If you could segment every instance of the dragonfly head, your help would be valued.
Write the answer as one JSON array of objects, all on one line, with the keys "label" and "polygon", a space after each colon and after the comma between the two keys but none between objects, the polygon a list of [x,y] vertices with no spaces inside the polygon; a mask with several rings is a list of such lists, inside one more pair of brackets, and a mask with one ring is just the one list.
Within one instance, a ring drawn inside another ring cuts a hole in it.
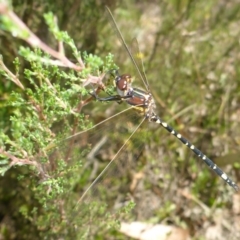
[{"label": "dragonfly head", "polygon": [[131,75],[127,74],[122,74],[124,75],[117,76],[115,79],[115,83],[117,90],[118,94],[121,96],[126,96],[132,87],[131,85],[132,79]]}]

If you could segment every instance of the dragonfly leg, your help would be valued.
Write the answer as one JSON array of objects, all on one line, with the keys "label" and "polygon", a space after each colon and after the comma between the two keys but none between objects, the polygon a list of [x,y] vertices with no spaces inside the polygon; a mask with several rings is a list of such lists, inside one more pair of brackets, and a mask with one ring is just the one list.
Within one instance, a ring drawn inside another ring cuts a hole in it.
[{"label": "dragonfly leg", "polygon": [[132,97],[132,95],[122,96],[118,95],[114,95],[102,98],[98,97],[98,96],[94,90],[93,92],[89,92],[89,94],[97,100],[100,101],[115,101],[119,103],[119,104],[126,99],[128,99]]}]

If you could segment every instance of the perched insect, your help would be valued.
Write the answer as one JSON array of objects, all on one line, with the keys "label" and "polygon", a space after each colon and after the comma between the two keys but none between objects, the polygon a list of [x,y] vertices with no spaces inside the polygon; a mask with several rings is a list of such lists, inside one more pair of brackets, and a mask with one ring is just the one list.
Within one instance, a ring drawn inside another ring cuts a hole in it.
[{"label": "perched insect", "polygon": [[[119,39],[132,61],[138,75],[145,87],[145,90],[135,87],[130,74],[119,74],[117,70],[110,71],[115,77],[114,81],[116,89],[116,94],[105,97],[100,97],[97,90],[90,91],[91,97],[88,99],[95,99],[102,102],[109,101],[120,103],[126,103],[129,107],[120,112],[121,104],[112,104],[114,109],[117,113],[106,119],[83,131],[74,134],[60,142],[59,147],[52,155],[60,155],[58,159],[69,160],[75,168],[74,162],[81,166],[79,171],[76,167],[76,179],[70,179],[72,181],[76,180],[76,188],[72,197],[68,197],[69,201],[73,201],[73,205],[70,206],[70,216],[66,216],[60,205],[61,214],[66,220],[67,226],[73,226],[73,231],[81,234],[80,230],[90,236],[99,233],[99,228],[106,229],[105,221],[107,217],[112,217],[122,207],[126,206],[133,198],[136,203],[136,195],[140,192],[140,198],[140,202],[145,200],[141,193],[145,191],[129,191],[128,187],[124,183],[129,172],[136,167],[138,155],[131,155],[133,149],[127,148],[132,139],[138,139],[136,132],[144,122],[152,122],[156,127],[161,126],[194,152],[199,158],[229,185],[237,191],[239,188],[218,166],[191,143],[159,117],[155,111],[156,105],[145,74],[141,58],[135,58],[125,41],[114,19],[110,10],[106,7],[106,12]],[[147,203],[145,208],[140,210],[145,213],[150,210],[151,204]],[[120,140],[123,131],[127,131],[126,137]],[[122,131],[121,134],[117,128],[119,123]],[[86,181],[91,182],[90,186],[86,186]],[[118,221],[123,219],[116,214]],[[124,153],[124,147],[130,152]],[[161,197],[157,196],[157,201],[161,201]],[[152,202],[153,192],[150,196]],[[108,205],[102,210],[104,204]],[[137,120],[139,124],[136,128]],[[129,114],[123,114],[128,111]]]},{"label": "perched insect", "polygon": [[126,50],[134,65],[137,71],[140,78],[146,87],[146,92],[138,88],[135,88],[132,86],[131,75],[127,74],[119,75],[117,71],[116,72],[115,84],[116,86],[117,95],[111,96],[104,98],[99,98],[96,94],[92,94],[97,100],[102,101],[118,101],[116,102],[124,101],[128,104],[132,106],[136,109],[143,113],[145,119],[151,122],[155,122],[163,127],[194,152],[198,157],[230,186],[238,192],[239,188],[234,181],[232,181],[224,171],[220,168],[209,158],[205,155],[189,141],[180,134],[174,129],[161,119],[154,111],[155,107],[155,103],[149,88],[148,82],[144,71],[141,72],[139,65],[134,57],[131,52],[123,37],[119,28],[111,12],[107,6],[106,10],[113,27],[115,30],[119,39]]}]

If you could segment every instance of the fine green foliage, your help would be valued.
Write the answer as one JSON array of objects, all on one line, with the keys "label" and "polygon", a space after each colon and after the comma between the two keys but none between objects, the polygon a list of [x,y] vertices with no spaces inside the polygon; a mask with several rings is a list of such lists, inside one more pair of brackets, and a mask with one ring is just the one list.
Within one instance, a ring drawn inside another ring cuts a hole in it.
[{"label": "fine green foliage", "polygon": [[[8,99],[5,103],[5,107],[11,108],[11,114],[9,115],[10,127],[0,133],[1,145],[0,174],[8,178],[8,169],[17,169],[17,179],[28,188],[27,199],[21,203],[21,199],[15,210],[17,215],[22,216],[26,225],[31,222],[33,233],[25,229],[19,230],[13,230],[13,235],[18,234],[26,235],[30,238],[31,234],[44,238],[59,238],[59,236],[66,236],[71,239],[86,235],[87,229],[81,228],[75,232],[74,226],[82,226],[88,213],[86,209],[85,215],[74,216],[73,210],[77,212],[76,202],[79,197],[74,191],[79,181],[79,174],[83,165],[81,158],[89,152],[89,147],[76,152],[76,148],[71,148],[70,142],[63,139],[91,126],[91,122],[82,111],[85,104],[83,99],[89,97],[89,91],[101,84],[102,76],[111,69],[116,69],[113,60],[113,55],[109,54],[102,58],[85,51],[81,52],[77,49],[73,39],[65,32],[61,31],[54,20],[53,13],[43,14],[46,22],[55,40],[62,45],[61,51],[57,52],[38,40],[37,47],[33,49],[23,46],[18,47],[21,60],[17,57],[12,61],[15,71],[11,72],[4,63],[4,58],[1,58],[1,77],[21,87],[21,91],[16,89],[9,94]],[[19,37],[30,43],[35,42],[31,39],[32,33],[28,28],[21,32],[21,28],[16,28],[16,24],[21,24],[19,19],[16,23],[8,14],[10,10],[6,8],[6,15],[1,18],[2,29],[9,32],[15,37]],[[64,46],[69,47],[70,55],[76,59],[69,61],[65,56]],[[89,80],[87,84],[93,86],[87,90],[83,83]],[[8,231],[7,226],[2,225],[3,231]],[[104,210],[99,209],[99,214],[106,214]],[[66,63],[69,69],[62,68]],[[23,78],[25,85],[21,84]],[[16,35],[15,28],[19,31]],[[53,61],[53,57],[59,58]],[[79,62],[79,66],[73,62]]]}]

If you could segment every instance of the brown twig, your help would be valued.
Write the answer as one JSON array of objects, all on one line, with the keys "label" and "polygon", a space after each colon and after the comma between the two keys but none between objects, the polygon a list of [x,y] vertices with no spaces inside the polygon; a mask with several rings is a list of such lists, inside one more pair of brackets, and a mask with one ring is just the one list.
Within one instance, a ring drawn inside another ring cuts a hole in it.
[{"label": "brown twig", "polygon": [[4,155],[5,156],[11,160],[11,163],[9,165],[10,168],[16,165],[22,166],[23,165],[31,165],[35,167],[42,176],[45,176],[45,174],[41,166],[38,162],[30,160],[26,158],[19,158],[6,151],[2,148],[0,148],[0,154]]},{"label": "brown twig", "polygon": [[74,69],[78,71],[82,70],[82,66],[77,65],[72,62],[65,56],[63,51],[59,52],[51,48],[39,39],[22,21],[6,4],[2,3],[0,3],[0,14],[7,16],[18,28],[20,30],[25,33],[24,34],[24,35],[18,37],[24,40],[29,44],[34,47],[38,47],[39,48],[46,53],[59,60],[61,62],[54,62],[56,66],[57,65],[62,64],[62,66]]},{"label": "brown twig", "polygon": [[0,65],[2,68],[7,74],[12,82],[13,82],[22,89],[24,90],[25,89],[24,87],[18,78],[6,67],[1,58],[0,59]]}]

